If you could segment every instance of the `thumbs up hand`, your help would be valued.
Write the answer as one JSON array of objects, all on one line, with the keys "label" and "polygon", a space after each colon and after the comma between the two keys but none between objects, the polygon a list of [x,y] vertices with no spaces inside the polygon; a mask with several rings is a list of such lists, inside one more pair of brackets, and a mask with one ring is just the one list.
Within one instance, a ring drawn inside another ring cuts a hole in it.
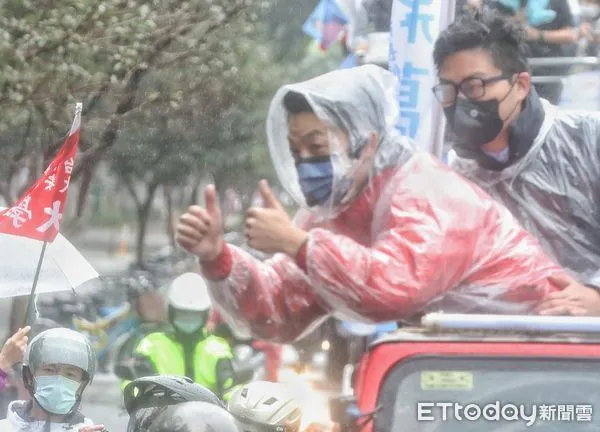
[{"label": "thumbs up hand", "polygon": [[223,231],[221,211],[218,205],[215,187],[210,185],[205,188],[205,201],[206,209],[196,205],[190,207],[186,213],[181,216],[176,229],[176,239],[179,245],[191,253],[199,257],[201,261],[210,261],[218,257],[222,250],[223,246]]},{"label": "thumbs up hand", "polygon": [[304,231],[294,226],[289,216],[268,185],[267,181],[263,180],[259,183],[259,191],[263,201],[264,207],[254,207],[248,210],[247,215],[245,233],[249,245],[253,248],[265,253],[276,253],[280,252],[285,253],[293,257],[297,254],[302,245],[306,240],[308,234]]}]

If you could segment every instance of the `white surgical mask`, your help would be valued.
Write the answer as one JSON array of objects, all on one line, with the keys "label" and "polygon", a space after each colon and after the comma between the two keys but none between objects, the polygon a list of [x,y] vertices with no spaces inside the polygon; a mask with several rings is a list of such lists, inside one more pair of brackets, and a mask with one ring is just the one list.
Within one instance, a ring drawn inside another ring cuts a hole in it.
[{"label": "white surgical mask", "polygon": [[173,324],[176,328],[182,332],[187,334],[191,334],[195,332],[201,328],[203,324],[202,320],[177,319],[177,318],[173,320]]},{"label": "white surgical mask", "polygon": [[41,407],[52,414],[59,415],[64,415],[70,412],[77,401],[77,392],[81,383],[59,375],[52,375],[50,376],[38,376],[35,378],[36,386],[34,397]]}]

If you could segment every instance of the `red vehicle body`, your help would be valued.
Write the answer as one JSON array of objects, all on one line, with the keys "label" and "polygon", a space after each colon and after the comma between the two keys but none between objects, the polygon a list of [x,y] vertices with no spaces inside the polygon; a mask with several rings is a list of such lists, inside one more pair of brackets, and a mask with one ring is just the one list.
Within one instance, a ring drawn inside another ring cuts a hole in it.
[{"label": "red vehicle body", "polygon": [[[367,432],[446,432],[489,431],[516,432],[529,430],[552,431],[600,431],[600,412],[594,413],[594,408],[600,411],[600,336],[573,335],[551,336],[481,332],[436,331],[419,328],[400,330],[373,343],[363,356],[353,375],[354,396],[331,404],[333,420],[344,425],[342,431],[349,430]],[[465,420],[463,411],[457,419],[452,412],[456,404],[475,404],[483,409],[489,404],[496,402],[501,409],[506,405],[525,406],[536,410],[536,421],[528,426],[527,419],[510,419],[510,412],[496,422],[486,420],[480,413],[478,421]],[[348,412],[348,406],[358,413],[349,421],[338,418]],[[439,404],[451,403],[445,417]]]}]

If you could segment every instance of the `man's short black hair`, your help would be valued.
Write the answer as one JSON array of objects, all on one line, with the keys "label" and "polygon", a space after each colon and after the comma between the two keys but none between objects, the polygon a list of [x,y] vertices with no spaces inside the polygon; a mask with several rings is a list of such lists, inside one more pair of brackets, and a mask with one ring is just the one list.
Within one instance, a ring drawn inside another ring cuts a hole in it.
[{"label": "man's short black hair", "polygon": [[504,73],[509,74],[529,71],[527,60],[527,48],[525,30],[515,20],[489,8],[485,8],[481,11],[467,12],[452,23],[441,33],[434,45],[434,63],[439,72],[447,58],[458,52],[473,49],[480,49],[488,51],[495,66]]},{"label": "man's short black hair", "polygon": [[303,113],[314,113],[313,109],[305,96],[298,92],[294,91],[290,91],[284,96],[283,104],[286,110],[289,115],[293,115]]}]

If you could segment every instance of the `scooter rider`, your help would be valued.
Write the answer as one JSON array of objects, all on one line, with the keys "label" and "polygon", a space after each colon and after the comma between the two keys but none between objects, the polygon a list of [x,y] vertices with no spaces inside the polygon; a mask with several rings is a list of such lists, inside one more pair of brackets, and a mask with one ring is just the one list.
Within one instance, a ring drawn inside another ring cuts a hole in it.
[{"label": "scooter rider", "polygon": [[101,431],[106,429],[101,425],[94,426],[93,422],[79,411],[79,407],[83,393],[88,384],[92,382],[95,373],[96,361],[94,350],[83,335],[73,330],[62,328],[55,328],[40,333],[30,342],[23,361],[23,382],[31,397],[29,401],[14,401],[9,405],[7,418],[0,422],[0,430],[4,431],[9,430],[27,432],[60,432],[69,431],[78,432]]},{"label": "scooter rider", "polygon": [[[129,380],[139,377],[154,375],[172,375],[185,376],[215,392],[219,397],[226,397],[226,392],[234,386],[233,353],[230,344],[222,338],[208,334],[206,324],[211,308],[211,302],[204,279],[196,273],[185,273],[172,282],[168,295],[168,316],[174,330],[167,332],[157,332],[149,334],[140,341],[135,350],[129,376],[120,376]],[[128,381],[122,382],[122,389],[126,386]]]}]

